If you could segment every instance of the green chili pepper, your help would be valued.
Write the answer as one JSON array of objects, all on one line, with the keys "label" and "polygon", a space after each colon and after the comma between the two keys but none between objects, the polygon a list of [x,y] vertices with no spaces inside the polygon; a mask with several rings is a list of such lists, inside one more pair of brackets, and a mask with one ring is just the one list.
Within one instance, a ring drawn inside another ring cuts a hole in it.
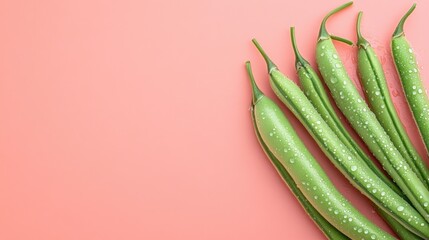
[{"label": "green chili pepper", "polygon": [[253,95],[252,111],[256,128],[260,135],[261,140],[266,144],[268,150],[276,157],[311,204],[323,217],[344,234],[352,239],[394,239],[393,237],[379,228],[368,220],[343,197],[333,185],[320,166],[303,144],[290,124],[277,105],[268,98],[264,96],[254,83],[252,83]]},{"label": "green chili pepper", "polygon": [[363,87],[370,106],[377,118],[396,147],[412,169],[424,184],[428,187],[429,171],[413,145],[406,132],[398,116],[390,96],[383,69],[374,50],[366,39],[361,35],[360,27],[362,12],[360,12],[358,18],[356,26],[357,30],[358,42],[357,44],[359,48],[358,53],[358,69]]},{"label": "green chili pepper", "polygon": [[[410,14],[414,11],[416,4],[414,4],[401,20],[398,25],[393,35],[391,43],[393,57],[405,94],[406,98],[418,127],[420,133],[424,141],[427,150],[429,150],[429,101],[422,81],[419,74],[419,69],[412,49],[406,38],[403,29],[403,25]],[[416,166],[425,180],[428,187],[429,181],[429,170],[420,159],[417,159]]]},{"label": "green chili pepper", "polygon": [[[256,125],[254,113],[252,106],[251,111],[252,120],[255,131],[255,133],[260,144],[265,153],[273,165],[276,169],[278,173],[294,195],[306,212],[328,239],[334,240],[349,239],[349,238],[339,231],[326,220],[310,203],[306,198],[292,178],[280,162],[269,149],[262,139]],[[251,81],[252,88],[254,93],[261,92],[256,85],[251,68],[250,62],[246,62],[246,66],[249,77]]]},{"label": "green chili pepper", "polygon": [[387,213],[386,212],[376,208],[377,213],[384,219],[393,230],[400,238],[400,239],[407,240],[418,240],[422,239],[408,230],[401,224],[397,221],[391,216]]},{"label": "green chili pepper", "polygon": [[[254,43],[267,63],[271,86],[275,93],[300,121],[316,141],[325,154],[331,161],[355,187],[381,208],[403,224],[407,228],[419,235],[429,237],[429,230],[423,217],[406,201],[393,190],[373,172],[369,166],[348,149],[322,118],[317,111],[298,86],[281,73],[276,66],[270,59],[256,40],[254,39]],[[415,220],[412,223],[407,221],[411,218]]]},{"label": "green chili pepper", "polygon": [[[295,55],[295,64],[297,72],[302,88],[306,95],[317,111],[342,142],[359,160],[367,164],[375,174],[397,193],[402,197],[404,197],[399,188],[388,178],[384,175],[353,139],[344,127],[341,122],[329,100],[326,92],[320,79],[307,60],[305,60],[299,51],[296,43],[295,32],[294,28],[291,28],[291,40]],[[382,209],[375,205],[374,207],[381,217],[385,220],[399,236],[410,236],[410,239],[420,239]]]},{"label": "green chili pepper", "polygon": [[308,61],[303,58],[298,49],[296,43],[294,28],[291,28],[291,39],[295,55],[296,69],[303,91],[307,97],[325,121],[345,145],[372,169],[377,176],[399,194],[402,195],[401,190],[388,178],[382,172],[366,154],[362,148],[353,139],[344,127],[331,104],[327,94],[320,79],[315,71],[308,62]]},{"label": "green chili pepper", "polygon": [[[316,59],[320,71],[337,105],[346,117],[352,126],[363,140],[377,159],[381,162],[382,165],[415,207],[428,222],[429,220],[429,192],[423,183],[413,171],[396,148],[383,128],[360,95],[348,75],[328,33],[325,26],[328,18],[335,13],[344,8],[344,5],[332,11],[324,18],[322,22],[316,49]],[[413,223],[414,227],[420,226],[428,231],[427,222],[420,223]],[[404,209],[402,205],[396,209],[390,209],[401,214]],[[426,233],[424,236],[429,237]]]}]

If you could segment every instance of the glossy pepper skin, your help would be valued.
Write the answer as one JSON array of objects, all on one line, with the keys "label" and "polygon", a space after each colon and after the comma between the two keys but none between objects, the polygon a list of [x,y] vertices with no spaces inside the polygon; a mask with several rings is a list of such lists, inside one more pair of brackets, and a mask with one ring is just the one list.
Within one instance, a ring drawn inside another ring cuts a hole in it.
[{"label": "glossy pepper skin", "polygon": [[[294,28],[291,28],[291,40],[295,55],[295,63],[297,74],[298,74],[302,89],[309,100],[320,115],[327,124],[338,137],[345,146],[354,154],[358,161],[364,163],[383,181],[398,194],[402,197],[404,197],[399,188],[388,178],[384,175],[354,140],[342,124],[331,103],[320,79],[309,63],[303,57],[300,53],[297,46]],[[399,236],[406,236],[406,239],[420,239],[389,214],[387,209],[383,209],[374,204],[374,207],[377,212],[391,227]]]},{"label": "glossy pepper skin", "polygon": [[[324,234],[328,239],[333,240],[345,240],[350,238],[347,237],[339,231],[322,216],[311,204],[301,191],[298,186],[282,164],[274,155],[269,149],[263,140],[261,136],[257,127],[253,109],[252,105],[251,111],[251,115],[254,128],[256,136],[261,146],[268,158],[275,168],[278,173],[294,195],[306,212],[318,227]],[[251,68],[250,62],[246,62],[246,66],[247,70],[251,83],[254,94],[258,94],[255,92],[260,92],[256,85]]]},{"label": "glossy pepper skin", "polygon": [[360,26],[362,12],[360,12],[358,16],[357,26],[358,44],[358,68],[361,82],[365,90],[365,94],[371,108],[379,121],[394,144],[408,164],[420,179],[426,186],[427,189],[429,185],[429,170],[425,165],[422,159],[414,147],[405,130],[398,116],[389,92],[386,80],[382,66],[374,50],[366,39],[361,35]]},{"label": "glossy pepper skin", "polygon": [[295,37],[294,28],[291,28],[291,39],[295,55],[295,64],[302,90],[320,115],[343,143],[345,145],[373,170],[373,172],[398,194],[402,195],[401,191],[374,163],[366,154],[364,151],[348,132],[343,125],[330,102],[328,95],[325,90],[322,82],[315,71],[308,62],[308,61],[303,58],[298,49]]},{"label": "glossy pepper skin", "polygon": [[[414,11],[416,6],[415,3],[400,21],[393,35],[391,42],[392,53],[394,61],[407,101],[419,130],[421,136],[425,144],[427,150],[429,153],[429,100],[421,78],[419,72],[419,68],[412,48],[405,36],[403,29],[404,24],[409,15]],[[429,184],[429,171],[426,165],[417,165],[420,168],[426,183]]]},{"label": "glossy pepper skin", "polygon": [[[316,61],[323,78],[331,93],[336,104],[349,121],[352,126],[369,148],[370,150],[397,184],[421,215],[426,221],[413,223],[414,229],[409,229],[420,236],[429,237],[429,234],[421,232],[415,232],[415,229],[423,228],[422,231],[429,231],[427,226],[429,219],[429,207],[425,204],[429,199],[429,191],[423,183],[403,158],[375,116],[359,93],[348,75],[342,62],[337,52],[330,36],[326,30],[326,20],[339,9],[336,9],[329,13],[322,22],[316,49]],[[402,212],[403,208],[391,209],[393,211]]]},{"label": "glossy pepper skin", "polygon": [[[375,174],[366,163],[362,161],[344,145],[338,137],[326,123],[296,84],[281,73],[256,40],[254,39],[254,43],[267,63],[267,67],[270,78],[270,83],[273,90],[277,96],[292,112],[300,121],[316,141],[325,154],[331,161],[352,184],[379,207],[398,220],[406,227],[421,235],[429,234],[429,229],[424,226],[420,226],[417,224],[425,221],[423,217],[406,201]],[[415,224],[410,224],[407,220],[411,218],[415,220]]]},{"label": "glossy pepper skin", "polygon": [[368,220],[343,197],[334,186],[317,162],[306,148],[278,106],[264,95],[253,85],[253,105],[252,109],[256,128],[257,128],[261,139],[266,145],[270,152],[276,157],[311,204],[319,213],[337,229],[351,239],[359,239],[371,237],[377,239],[394,239],[393,237],[379,228]]}]

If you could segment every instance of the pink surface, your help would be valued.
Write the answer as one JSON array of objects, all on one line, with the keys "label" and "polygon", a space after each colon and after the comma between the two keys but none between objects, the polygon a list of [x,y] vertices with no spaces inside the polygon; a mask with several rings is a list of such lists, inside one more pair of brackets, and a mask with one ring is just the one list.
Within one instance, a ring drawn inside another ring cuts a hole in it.
[{"label": "pink surface", "polygon": [[[315,41],[322,16],[345,1],[318,1],[314,0],[288,1],[157,1],[153,0],[95,1],[74,0],[58,1],[17,1],[0,1],[0,240],[98,239],[324,239],[322,235],[300,207],[262,152],[255,138],[250,117],[250,88],[244,68],[245,60],[251,59],[258,83],[267,95],[274,96],[269,88],[264,62],[250,42],[252,37],[256,37],[279,67],[294,80],[293,56],[288,32],[290,26],[296,26],[298,42],[302,54],[314,64]],[[332,18],[328,25],[330,32],[355,40],[354,25],[358,10],[364,10],[363,32],[376,48],[385,65],[390,88],[401,117],[420,153],[424,155],[424,149],[404,99],[389,53],[389,39],[398,20],[411,5],[412,1],[358,0],[353,7]],[[383,228],[388,228],[373,211],[368,201],[351,186],[329,162],[294,117],[291,122],[339,189],[367,216]],[[429,75],[429,63],[427,26],[429,2],[421,0],[406,26],[406,33],[417,53],[425,80]],[[355,68],[356,48],[336,44],[353,77],[357,81]]]}]

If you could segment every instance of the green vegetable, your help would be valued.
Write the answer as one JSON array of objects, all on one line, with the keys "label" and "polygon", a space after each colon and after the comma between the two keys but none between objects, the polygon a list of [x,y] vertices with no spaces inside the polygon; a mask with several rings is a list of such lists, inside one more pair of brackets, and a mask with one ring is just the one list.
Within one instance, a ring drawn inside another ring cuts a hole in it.
[{"label": "green vegetable", "polygon": [[404,226],[397,221],[391,216],[384,211],[381,210],[376,208],[377,213],[384,219],[393,230],[400,238],[400,239],[407,240],[418,240],[422,239],[405,228],[404,227]]},{"label": "green vegetable", "polygon": [[[406,98],[425,144],[428,151],[429,151],[429,101],[422,81],[419,74],[419,70],[413,51],[404,34],[403,27],[404,24],[409,15],[414,11],[416,5],[414,4],[401,20],[396,29],[391,42],[393,58],[405,93]],[[416,165],[421,175],[425,180],[428,187],[429,185],[429,170],[420,159],[417,158]]]},{"label": "green vegetable", "polygon": [[392,236],[382,230],[372,223],[366,218],[356,209],[338,192],[320,166],[303,144],[290,124],[277,105],[272,101],[263,95],[261,91],[257,88],[256,84],[252,83],[253,95],[253,100],[252,109],[256,128],[260,135],[261,140],[266,144],[267,148],[279,161],[290,175],[297,186],[312,205],[323,217],[344,234],[352,239],[394,239]]},{"label": "green vegetable", "polygon": [[[276,169],[278,173],[294,195],[297,199],[306,212],[316,224],[320,230],[324,233],[327,238],[333,240],[349,239],[328,222],[310,203],[303,194],[297,185],[281,163],[268,148],[262,139],[256,125],[254,113],[252,106],[251,112],[252,120],[257,138],[261,146],[273,165]],[[246,66],[247,70],[254,92],[260,91],[257,87],[255,82],[251,68],[250,62],[246,62]]]},{"label": "green vegetable", "polygon": [[294,28],[291,28],[291,39],[295,55],[295,63],[298,76],[304,93],[325,121],[345,145],[372,169],[375,174],[400,195],[402,195],[401,190],[387,177],[383,173],[366,154],[362,148],[356,143],[344,127],[331,104],[323,85],[317,74],[308,62],[308,61],[303,58],[298,49],[296,43]]},{"label": "green vegetable", "polygon": [[[333,14],[344,8],[344,5],[339,8],[335,9],[328,14],[322,22],[316,49],[316,59],[320,71],[337,105],[353,127],[385,169],[416,208],[427,221],[429,221],[429,191],[403,158],[390,139],[388,135],[383,128],[360,95],[348,75],[330,37],[327,33],[325,25],[328,18]],[[417,221],[408,222],[416,229],[423,228],[422,230],[428,231],[427,222]],[[390,209],[400,214],[404,211],[403,206],[399,206],[395,209]],[[413,216],[417,219],[421,216]],[[421,236],[421,233],[414,232]],[[425,232],[424,236],[429,237]]]},{"label": "green vegetable", "polygon": [[[355,154],[359,161],[366,163],[377,176],[382,180],[399,195],[403,198],[403,195],[399,188],[388,178],[384,175],[353,139],[343,126],[328,98],[326,91],[325,91],[321,81],[316,73],[308,62],[302,56],[299,51],[296,43],[295,32],[294,28],[291,28],[291,40],[295,55],[295,64],[296,68],[302,88],[305,94],[317,111],[345,146],[347,146],[350,151]],[[386,221],[398,235],[405,235],[413,237],[416,239],[420,239],[408,230],[382,209],[375,205],[374,207],[381,217],[386,220]]]},{"label": "green vegetable", "polygon": [[[380,179],[365,162],[362,161],[353,153],[342,142],[327,124],[301,90],[295,83],[283,75],[269,58],[257,41],[254,38],[254,43],[267,63],[271,86],[275,93],[300,121],[316,141],[325,154],[331,161],[354,186],[381,208],[403,224],[406,227],[420,235],[429,237],[429,229],[426,224],[424,219],[420,215],[413,207]],[[413,222],[407,220],[411,218]]]},{"label": "green vegetable", "polygon": [[396,147],[412,169],[424,184],[428,187],[429,174],[429,170],[426,166],[416,150],[413,146],[398,116],[390,96],[383,69],[374,50],[366,39],[361,35],[360,27],[362,12],[359,12],[357,23],[358,48],[358,69],[363,87],[370,106],[377,118]]}]

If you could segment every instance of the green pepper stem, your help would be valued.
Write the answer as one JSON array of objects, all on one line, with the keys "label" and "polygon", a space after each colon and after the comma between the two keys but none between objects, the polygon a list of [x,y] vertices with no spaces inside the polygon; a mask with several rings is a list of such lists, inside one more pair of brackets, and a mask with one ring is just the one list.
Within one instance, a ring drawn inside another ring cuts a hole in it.
[{"label": "green pepper stem", "polygon": [[290,33],[292,45],[294,51],[295,57],[295,66],[297,71],[301,66],[302,68],[305,64],[309,64],[308,61],[305,60],[300,53],[297,46],[295,34],[295,28],[293,27],[290,28]]},{"label": "green pepper stem", "polygon": [[334,9],[327,14],[322,21],[320,28],[318,40],[321,40],[328,39],[331,37],[332,37],[327,31],[326,27],[326,23],[329,18],[330,17],[336,13],[344,9],[353,4],[352,0],[351,2],[346,3]]},{"label": "green pepper stem", "polygon": [[256,39],[252,39],[252,41],[256,47],[263,57],[265,61],[267,64],[268,73],[270,74],[272,71],[273,70],[278,69],[276,65],[273,62],[268,56],[263,49]]},{"label": "green pepper stem", "polygon": [[358,41],[357,42],[358,47],[360,47],[367,48],[365,47],[369,46],[369,42],[362,36],[361,31],[361,21],[363,13],[364,12],[360,11],[357,18],[356,29]]},{"label": "green pepper stem", "polygon": [[409,17],[416,7],[416,3],[415,2],[412,6],[401,19],[396,28],[393,34],[393,38],[399,37],[405,34],[403,30],[404,24],[408,17]]},{"label": "green pepper stem", "polygon": [[352,46],[353,44],[353,42],[352,41],[338,36],[332,35],[329,36],[334,40],[345,43],[346,44]]},{"label": "green pepper stem", "polygon": [[262,91],[260,90],[255,81],[251,67],[251,65],[250,61],[246,61],[246,68],[250,81],[252,89],[252,103],[254,106],[257,102],[263,95]]}]

